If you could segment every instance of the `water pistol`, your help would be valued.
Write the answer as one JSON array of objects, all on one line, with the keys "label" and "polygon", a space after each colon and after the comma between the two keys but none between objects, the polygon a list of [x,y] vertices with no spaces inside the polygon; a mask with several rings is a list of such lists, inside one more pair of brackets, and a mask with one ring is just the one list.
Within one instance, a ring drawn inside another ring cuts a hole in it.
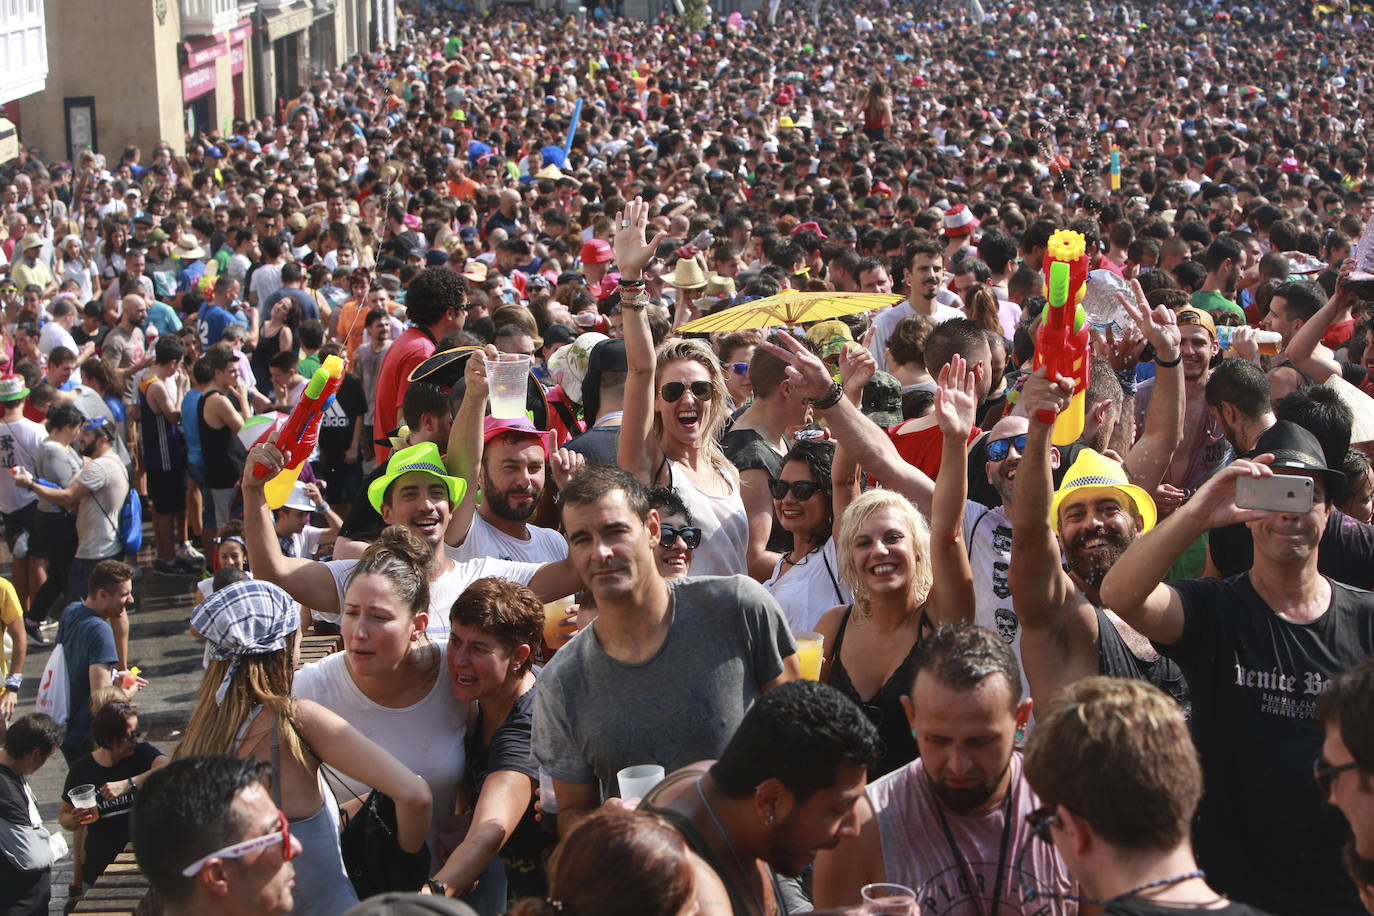
[{"label": "water pistol", "polygon": [[[302,396],[280,428],[276,444],[287,460],[283,468],[265,484],[265,494],[269,507],[277,509],[284,505],[300,475],[301,467],[314,450],[322,417],[341,385],[344,365],[338,356],[329,356],[312,376]],[[255,479],[265,479],[267,472],[261,464],[254,468]],[[259,441],[265,441],[271,431],[270,427]]]},{"label": "water pistol", "polygon": [[1120,152],[1117,148],[1113,147],[1110,153],[1110,189],[1114,191],[1121,189],[1121,159]]},{"label": "water pistol", "polygon": [[1043,263],[1048,300],[1042,314],[1035,345],[1033,368],[1048,367],[1048,378],[1063,377],[1073,379],[1074,389],[1069,406],[1056,417],[1049,411],[1040,410],[1036,418],[1043,423],[1053,423],[1052,441],[1055,446],[1069,445],[1080,437],[1084,427],[1086,389],[1089,377],[1091,333],[1081,302],[1088,273],[1084,235],[1068,230],[1059,230],[1051,236]]}]

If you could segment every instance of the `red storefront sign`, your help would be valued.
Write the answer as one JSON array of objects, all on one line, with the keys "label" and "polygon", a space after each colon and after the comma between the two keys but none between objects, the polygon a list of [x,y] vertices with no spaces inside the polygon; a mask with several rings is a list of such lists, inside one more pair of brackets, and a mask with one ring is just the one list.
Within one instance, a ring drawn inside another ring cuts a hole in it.
[{"label": "red storefront sign", "polygon": [[217,85],[217,67],[212,58],[210,63],[200,67],[182,72],[182,93],[184,102],[189,102],[215,89]]}]

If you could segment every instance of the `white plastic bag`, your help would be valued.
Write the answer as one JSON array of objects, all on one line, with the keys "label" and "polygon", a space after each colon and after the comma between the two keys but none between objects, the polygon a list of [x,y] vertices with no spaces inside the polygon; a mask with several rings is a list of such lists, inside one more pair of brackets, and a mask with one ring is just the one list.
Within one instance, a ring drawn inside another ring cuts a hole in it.
[{"label": "white plastic bag", "polygon": [[42,673],[37,696],[37,710],[50,716],[60,725],[65,726],[68,720],[70,699],[67,669],[62,645],[59,643],[54,647]]}]

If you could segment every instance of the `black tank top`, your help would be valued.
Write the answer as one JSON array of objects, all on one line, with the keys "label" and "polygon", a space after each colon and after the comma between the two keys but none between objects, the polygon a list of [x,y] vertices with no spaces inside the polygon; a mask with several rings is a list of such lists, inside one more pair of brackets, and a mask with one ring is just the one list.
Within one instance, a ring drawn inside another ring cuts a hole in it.
[{"label": "black tank top", "polygon": [[234,487],[242,471],[245,451],[236,434],[226,426],[217,429],[210,426],[206,421],[204,415],[206,405],[210,397],[217,395],[225,397],[221,392],[208,392],[197,401],[197,421],[200,431],[202,455],[205,465],[206,484],[213,489],[225,489]]},{"label": "black tank top", "polygon": [[1189,688],[1182,671],[1174,661],[1160,654],[1153,660],[1141,659],[1131,651],[1111,620],[1101,608],[1095,608],[1099,629],[1100,674],[1113,677],[1139,679],[1156,686],[1170,695],[1179,703],[1186,717],[1190,717],[1191,709]]},{"label": "black tank top", "polygon": [[916,647],[931,625],[927,616],[922,610],[918,631],[918,639],[906,657],[889,678],[869,700],[862,699],[847,674],[840,655],[845,632],[853,610],[852,604],[846,608],[836,636],[828,684],[853,700],[876,727],[884,745],[884,754],[869,770],[870,781],[907,764],[919,756],[917,744],[911,732],[900,698],[910,692],[912,676],[911,671]]}]

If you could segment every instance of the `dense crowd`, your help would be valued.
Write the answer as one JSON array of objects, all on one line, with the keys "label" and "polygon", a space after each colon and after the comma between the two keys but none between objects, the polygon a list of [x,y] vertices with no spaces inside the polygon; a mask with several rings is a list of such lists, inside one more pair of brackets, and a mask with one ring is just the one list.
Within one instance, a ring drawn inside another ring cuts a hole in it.
[{"label": "dense crowd", "polygon": [[[487,914],[1075,913],[1348,915],[1374,908],[1374,266],[1364,239],[1374,208],[1370,9],[1334,3],[800,3],[688,25],[509,8],[453,16],[439,5],[406,10],[401,44],[351,59],[267,116],[171,144],[51,163],[32,149],[1,180],[0,514],[13,573],[0,587],[6,650],[0,699],[0,911],[44,913],[64,834],[44,829],[28,779],[59,748],[69,766],[60,808],[77,863],[73,897],[90,888],[129,841],[168,913],[407,912],[417,891]],[[142,742],[127,617],[150,576],[185,587],[206,667],[195,710],[174,749]],[[1091,357],[1071,379],[1052,347],[1047,259],[1084,255]],[[15,717],[38,675],[27,654],[52,644],[36,713]],[[299,666],[301,636],[339,636],[342,650]],[[134,566],[141,515],[151,515],[155,560]],[[807,300],[825,303],[785,321],[757,313]]]}]

